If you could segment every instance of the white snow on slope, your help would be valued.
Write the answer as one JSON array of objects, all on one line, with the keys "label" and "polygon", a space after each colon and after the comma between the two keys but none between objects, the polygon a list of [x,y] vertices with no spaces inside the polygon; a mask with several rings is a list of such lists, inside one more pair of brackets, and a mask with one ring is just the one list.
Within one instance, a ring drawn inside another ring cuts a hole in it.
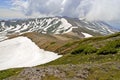
[{"label": "white snow on slope", "polygon": [[93,37],[93,36],[87,33],[81,32],[85,37],[86,38]]},{"label": "white snow on slope", "polygon": [[47,51],[45,51],[42,49],[41,49],[34,43],[29,39],[26,37],[18,37],[13,39],[12,39],[1,42],[0,43],[0,70],[3,70],[11,68],[27,67],[31,67],[36,66],[38,65],[47,63],[61,57],[61,55],[58,55],[55,53]]},{"label": "white snow on slope", "polygon": [[8,38],[6,35],[6,32],[0,32],[0,41],[2,41]]},{"label": "white snow on slope", "polygon": [[[64,32],[62,33],[67,33],[71,31],[72,31],[72,26],[65,18],[61,18],[61,21],[62,23],[56,31],[55,35],[56,34],[60,34],[60,30],[61,32],[63,29]],[[68,29],[68,30],[67,31],[67,29]],[[66,30],[66,31],[65,32],[65,30]]]},{"label": "white snow on slope", "polygon": [[0,22],[0,23],[2,27],[3,28],[5,28],[1,31],[5,32],[9,32],[9,36],[11,34],[17,33],[22,34],[28,32],[38,32],[48,34],[46,33],[51,33],[58,34],[67,33],[71,31],[72,31],[72,24],[71,24],[64,18],[59,18],[56,17],[52,18],[38,18],[30,20],[24,21],[22,23],[18,21],[15,22],[13,27],[13,23],[9,22],[10,25],[7,25],[7,22]]}]

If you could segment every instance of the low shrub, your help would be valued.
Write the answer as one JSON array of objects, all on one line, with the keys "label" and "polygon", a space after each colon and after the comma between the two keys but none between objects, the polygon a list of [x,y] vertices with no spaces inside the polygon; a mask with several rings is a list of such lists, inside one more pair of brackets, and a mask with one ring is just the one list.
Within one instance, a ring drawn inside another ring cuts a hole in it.
[{"label": "low shrub", "polygon": [[83,53],[86,54],[96,53],[97,51],[97,49],[93,46],[88,45],[84,50]]},{"label": "low shrub", "polygon": [[117,53],[117,49],[108,47],[104,47],[100,49],[97,51],[97,54],[103,55],[112,54],[116,54]]},{"label": "low shrub", "polygon": [[85,48],[85,46],[82,46],[81,44],[81,46],[71,52],[71,54],[78,54],[83,52]]},{"label": "low shrub", "polygon": [[120,40],[116,40],[108,42],[107,46],[109,46],[113,48],[120,48]]},{"label": "low shrub", "polygon": [[51,42],[50,44],[52,45],[56,43],[57,42]]},{"label": "low shrub", "polygon": [[116,54],[118,52],[117,49],[120,48],[120,40],[112,40],[114,41],[109,41],[106,45],[97,51],[97,54],[107,55],[108,54]]},{"label": "low shrub", "polygon": [[85,54],[89,54],[97,52],[97,49],[94,47],[90,45],[79,45],[81,46],[71,52],[71,54],[77,54],[81,53]]}]

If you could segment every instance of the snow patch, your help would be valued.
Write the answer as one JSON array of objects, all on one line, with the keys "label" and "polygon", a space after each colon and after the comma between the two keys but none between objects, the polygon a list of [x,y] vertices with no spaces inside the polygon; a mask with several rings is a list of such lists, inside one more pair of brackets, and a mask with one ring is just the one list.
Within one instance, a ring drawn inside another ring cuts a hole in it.
[{"label": "snow patch", "polygon": [[60,20],[62,23],[56,31],[55,35],[56,34],[60,34],[60,30],[61,32],[63,29],[64,32],[62,33],[67,33],[72,31],[72,26],[65,18],[61,18],[61,20]]},{"label": "snow patch", "polygon": [[47,51],[43,51],[45,50],[39,48],[36,44],[26,37],[18,37],[13,39],[2,41],[4,42],[0,42],[0,70],[3,70],[11,68],[29,67],[37,66],[38,65],[47,63],[61,57],[61,55],[58,55],[55,53]]},{"label": "snow patch", "polygon": [[93,37],[93,36],[87,33],[81,32],[85,37],[86,38]]},{"label": "snow patch", "polygon": [[0,41],[2,41],[8,38],[6,35],[8,33],[4,32],[0,32]]}]

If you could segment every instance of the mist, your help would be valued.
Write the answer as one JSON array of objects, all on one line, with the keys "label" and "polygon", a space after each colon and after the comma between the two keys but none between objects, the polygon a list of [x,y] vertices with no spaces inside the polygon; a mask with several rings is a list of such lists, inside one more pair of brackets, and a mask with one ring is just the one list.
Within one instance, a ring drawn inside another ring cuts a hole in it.
[{"label": "mist", "polygon": [[92,5],[90,10],[89,11],[86,15],[85,17],[89,20],[96,20],[109,21],[114,20],[112,21],[119,20],[120,20],[120,15],[119,17],[120,11],[120,4],[119,6],[120,0],[95,0],[91,2]]},{"label": "mist", "polygon": [[22,12],[27,16],[29,16],[33,14],[38,13],[41,15],[52,16],[65,16],[79,18],[81,17],[87,19],[85,20],[94,21],[107,21],[105,22],[110,21],[120,21],[120,15],[119,17],[120,11],[120,4],[119,6],[120,0],[46,0],[48,1],[44,0],[12,0],[11,2],[13,7],[11,8],[16,9]]}]

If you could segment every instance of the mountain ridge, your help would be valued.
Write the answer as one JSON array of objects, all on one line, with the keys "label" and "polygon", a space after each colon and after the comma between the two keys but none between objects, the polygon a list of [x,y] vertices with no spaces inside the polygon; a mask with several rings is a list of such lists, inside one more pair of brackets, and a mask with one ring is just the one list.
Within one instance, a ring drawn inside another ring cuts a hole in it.
[{"label": "mountain ridge", "polygon": [[85,35],[81,32],[86,33],[93,36],[106,35],[116,32],[117,31],[113,29],[108,25],[102,22],[89,22],[84,20],[80,20],[75,18],[54,17],[47,17],[43,18],[24,19],[14,20],[0,21],[0,34],[4,36],[10,36],[8,35],[19,34],[17,35],[29,32],[36,32],[46,34],[65,34],[70,32],[75,33],[73,34],[79,37],[83,37],[84,39]]}]

